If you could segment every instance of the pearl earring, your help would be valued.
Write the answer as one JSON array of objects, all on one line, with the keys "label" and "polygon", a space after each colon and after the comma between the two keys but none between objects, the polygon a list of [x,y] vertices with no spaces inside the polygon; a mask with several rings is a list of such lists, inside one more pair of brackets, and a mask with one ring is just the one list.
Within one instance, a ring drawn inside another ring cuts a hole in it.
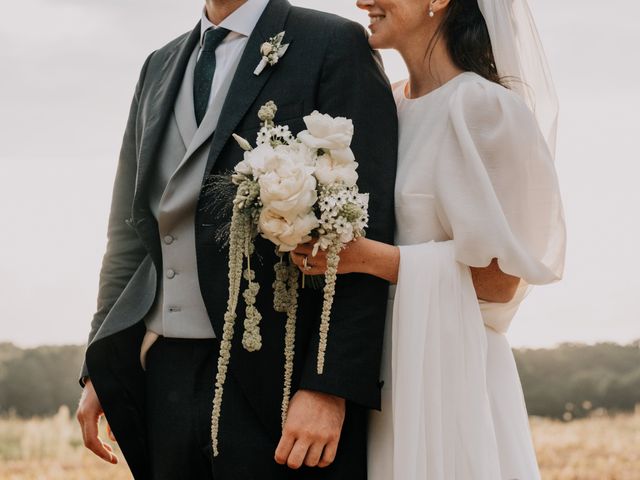
[{"label": "pearl earring", "polygon": [[435,14],[434,15],[433,6],[433,2],[431,2],[429,6],[429,14],[428,12],[429,17],[433,18]]}]

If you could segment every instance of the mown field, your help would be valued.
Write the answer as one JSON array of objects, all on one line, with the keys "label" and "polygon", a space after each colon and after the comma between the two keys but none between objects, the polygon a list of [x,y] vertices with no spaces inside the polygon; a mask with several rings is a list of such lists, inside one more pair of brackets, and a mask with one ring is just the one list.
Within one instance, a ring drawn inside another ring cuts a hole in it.
[{"label": "mown field", "polygon": [[[532,431],[544,480],[640,480],[640,407],[635,414],[622,414],[610,416],[601,411],[595,412],[588,418],[566,421],[549,420],[535,417],[531,419]],[[0,480],[127,480],[131,478],[122,460],[120,465],[112,466],[94,457],[83,448],[80,433],[73,417],[65,406],[54,417],[26,420],[4,416],[0,420]]]}]

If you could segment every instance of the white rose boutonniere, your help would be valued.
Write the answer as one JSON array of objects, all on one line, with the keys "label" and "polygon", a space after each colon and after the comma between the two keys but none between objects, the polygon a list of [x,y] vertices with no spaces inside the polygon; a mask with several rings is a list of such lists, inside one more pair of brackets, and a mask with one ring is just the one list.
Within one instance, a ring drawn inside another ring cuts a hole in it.
[{"label": "white rose boutonniere", "polygon": [[262,59],[254,71],[254,75],[259,76],[268,65],[273,66],[278,63],[279,59],[283,57],[287,50],[290,44],[282,44],[286,32],[283,31],[262,44],[260,48],[260,52]]}]

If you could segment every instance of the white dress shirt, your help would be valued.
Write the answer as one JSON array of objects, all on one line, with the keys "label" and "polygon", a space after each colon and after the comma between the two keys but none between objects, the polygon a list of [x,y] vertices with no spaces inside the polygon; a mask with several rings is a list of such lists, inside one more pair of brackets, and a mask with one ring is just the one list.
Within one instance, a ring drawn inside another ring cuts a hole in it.
[{"label": "white dress shirt", "polygon": [[205,32],[210,28],[225,28],[230,31],[228,35],[216,50],[216,68],[212,83],[208,106],[210,107],[216,97],[220,92],[222,86],[229,75],[233,76],[239,60],[243,53],[249,38],[267,5],[270,0],[248,0],[218,25],[214,25],[207,16],[206,9],[203,9],[201,21],[201,32],[199,48],[202,48]]}]

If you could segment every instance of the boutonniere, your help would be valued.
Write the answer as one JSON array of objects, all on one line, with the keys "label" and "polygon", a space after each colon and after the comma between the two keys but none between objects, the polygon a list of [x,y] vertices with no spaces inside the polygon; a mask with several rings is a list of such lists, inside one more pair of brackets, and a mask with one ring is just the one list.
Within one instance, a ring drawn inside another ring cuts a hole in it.
[{"label": "boutonniere", "polygon": [[283,57],[287,50],[290,44],[281,45],[286,32],[283,31],[262,44],[260,48],[260,53],[262,57],[260,62],[254,71],[254,75],[259,76],[267,66],[273,66],[278,63],[279,59]]}]

